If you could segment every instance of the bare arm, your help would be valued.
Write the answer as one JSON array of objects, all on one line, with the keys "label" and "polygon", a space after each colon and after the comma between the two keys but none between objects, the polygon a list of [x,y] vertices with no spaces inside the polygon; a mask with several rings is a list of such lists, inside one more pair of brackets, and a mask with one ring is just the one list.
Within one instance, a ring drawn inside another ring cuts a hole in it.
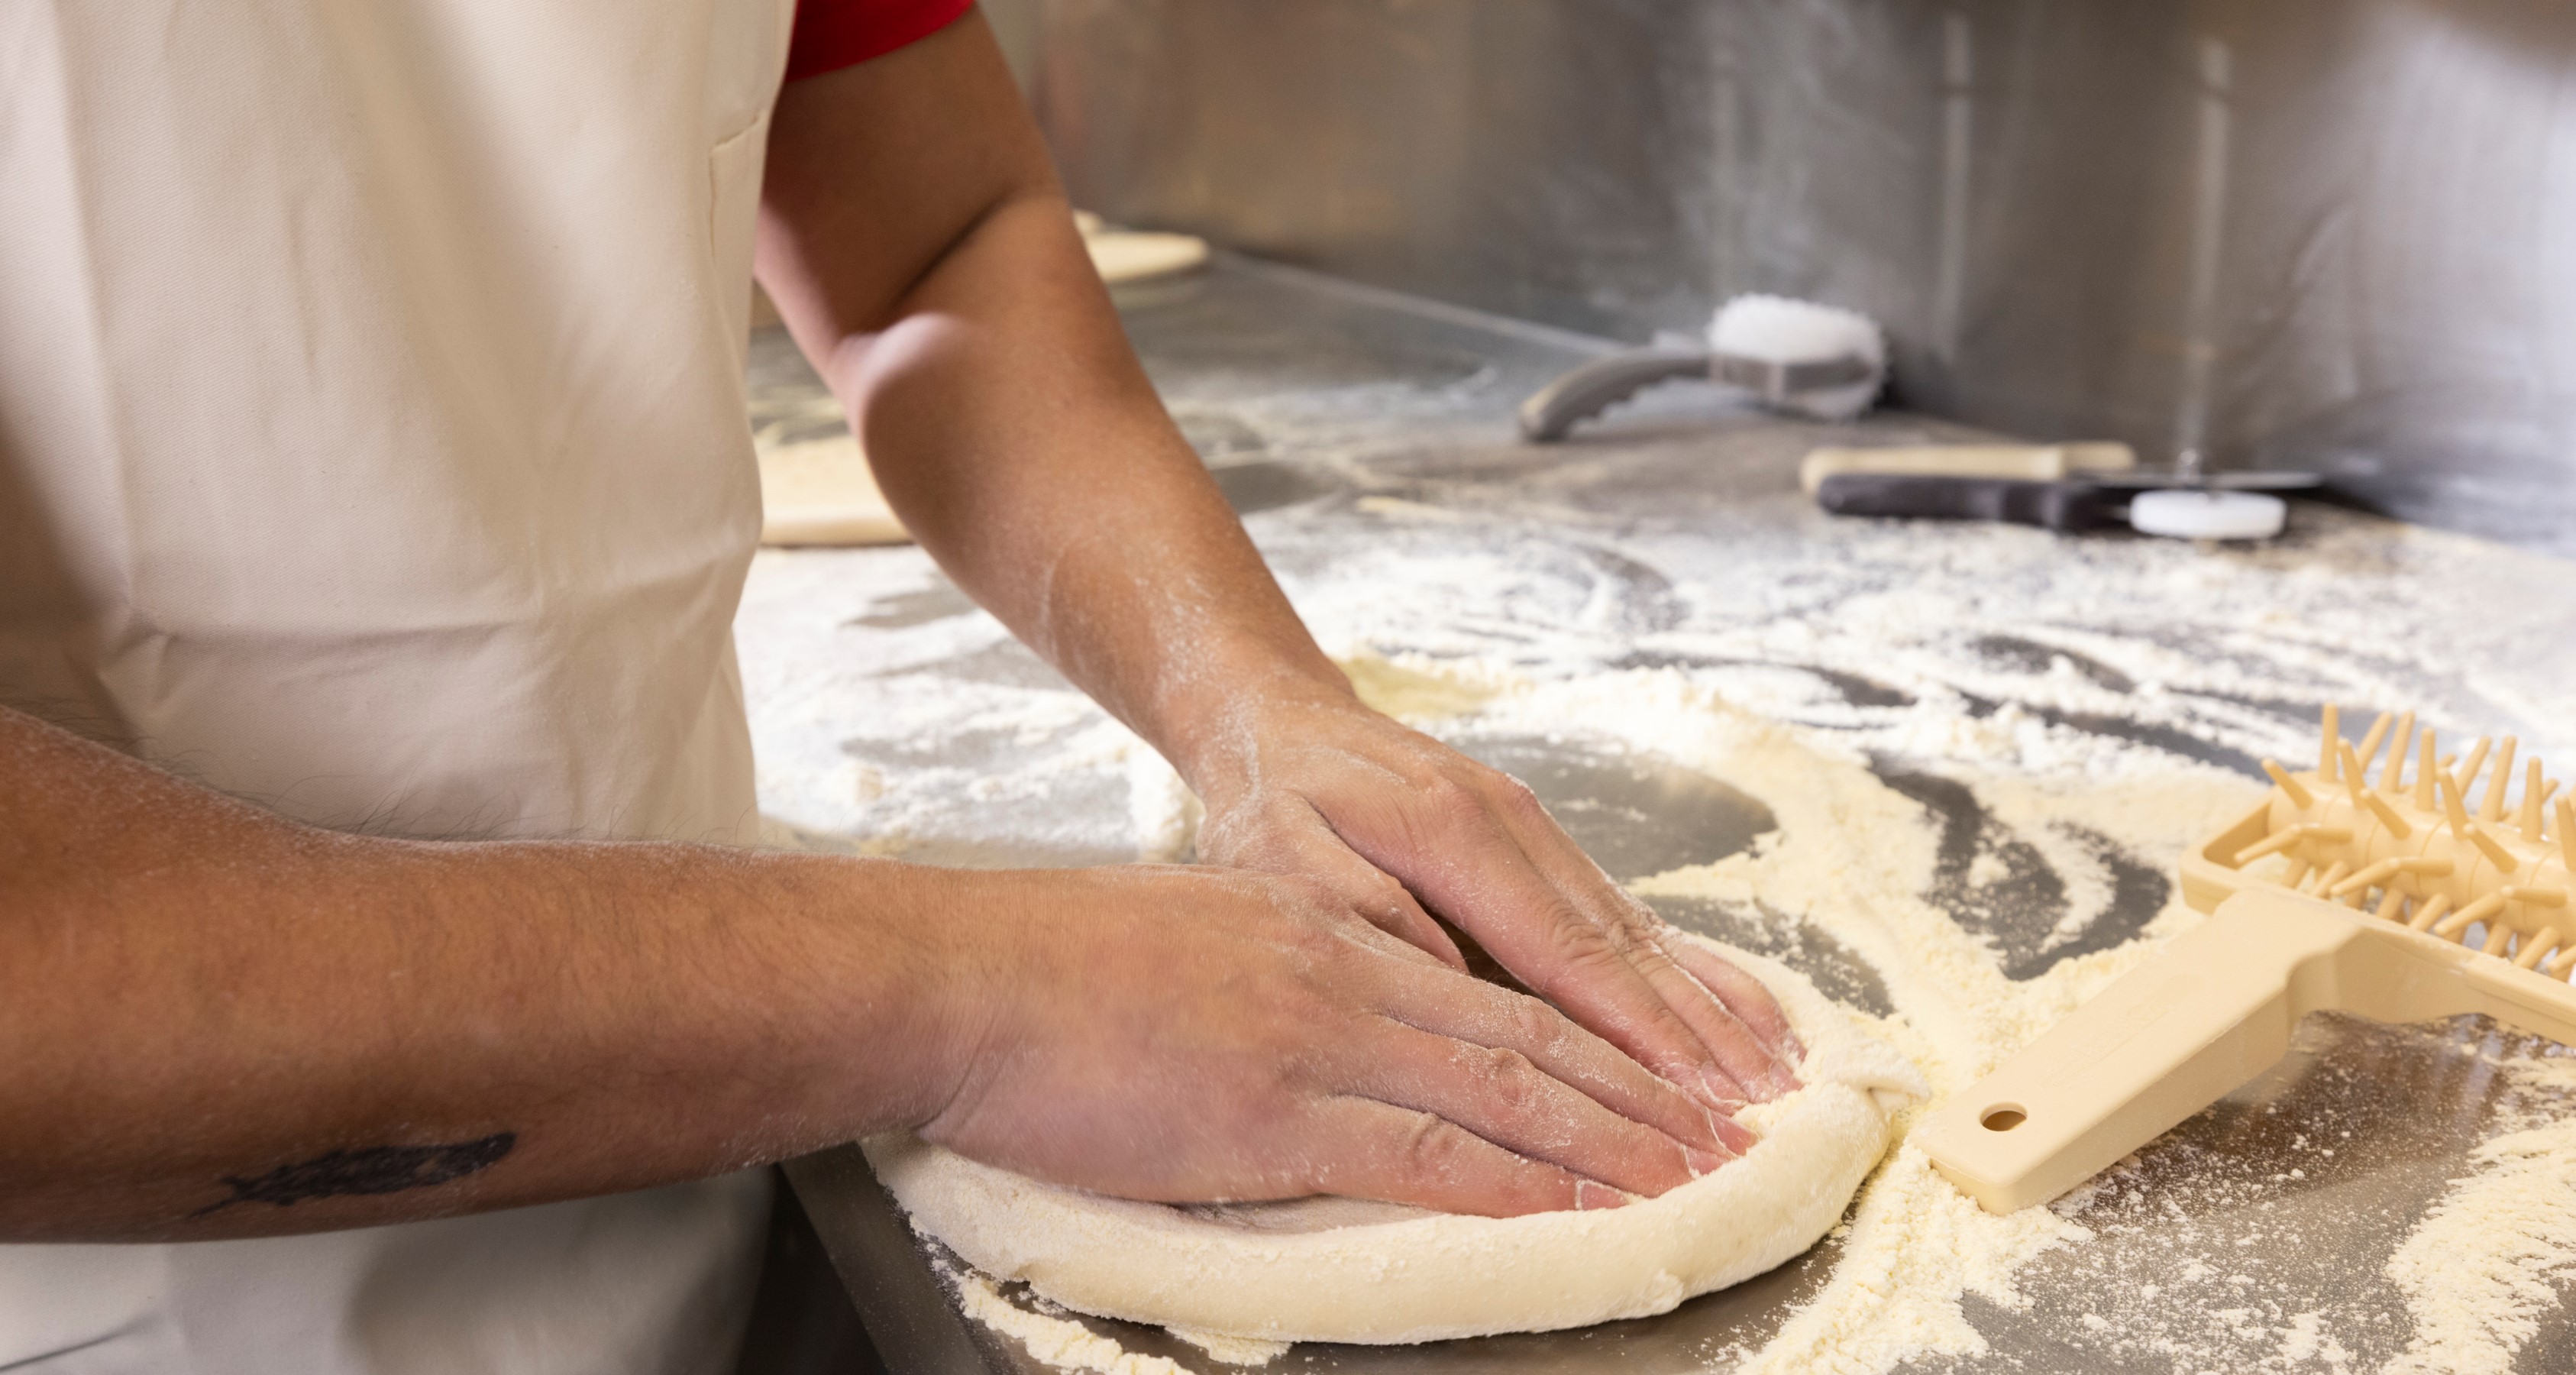
[{"label": "bare arm", "polygon": [[1687,1101],[1534,1001],[1477,984],[1384,934],[1318,886],[1251,875],[1166,869],[991,873],[667,844],[423,843],[344,836],[282,821],[0,708],[0,1240],[199,1238],[317,1230],[499,1207],[699,1177],[902,1126],[1049,1179],[1173,1201],[1343,1192],[1468,1211],[1526,1213],[1661,1191],[1724,1158],[1725,1141]]},{"label": "bare arm", "polygon": [[[928,1114],[938,1105],[940,963],[899,931],[866,930],[848,900],[861,891],[894,909],[938,902],[928,871],[674,845],[424,844],[351,837],[295,825],[196,788],[12,712],[0,713],[0,1065],[0,1237],[45,1238],[225,1235],[328,1227],[526,1202],[693,1177]],[[849,1044],[880,1048],[864,1060],[830,1054]]]},{"label": "bare arm", "polygon": [[1659,1073],[1719,1107],[1772,1096],[1791,1082],[1781,1056],[1792,1045],[1775,1003],[1743,973],[1684,942],[1600,874],[1520,785],[1364,708],[1307,635],[1211,480],[1157,401],[1084,254],[1043,147],[978,16],[877,62],[790,85],[775,115],[758,268],[799,343],[846,403],[885,492],[917,537],[963,587],[1170,758],[1210,807],[1201,850],[1219,861],[1322,879],[1388,930],[1453,963],[1458,955],[1428,911],[1467,929],[1519,977]]}]

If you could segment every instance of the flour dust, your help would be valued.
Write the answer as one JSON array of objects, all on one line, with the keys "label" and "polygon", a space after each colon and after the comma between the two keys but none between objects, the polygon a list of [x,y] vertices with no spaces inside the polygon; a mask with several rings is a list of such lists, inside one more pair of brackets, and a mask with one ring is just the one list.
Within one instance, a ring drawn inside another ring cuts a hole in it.
[{"label": "flour dust", "polygon": [[[1722,780],[1769,806],[1778,828],[1734,854],[1641,877],[1631,889],[1667,911],[1709,907],[1769,925],[1784,947],[1818,939],[1864,967],[1882,1031],[1915,1062],[1940,1098],[1964,1088],[2198,917],[2175,898],[2133,927],[2099,932],[2141,865],[2167,873],[2182,848],[2261,794],[2243,775],[2029,716],[1905,730],[1905,774],[1888,767],[1892,741],[1774,721],[1738,708],[1683,672],[1647,668],[1541,680],[1477,660],[1354,655],[1344,665],[1371,704],[1449,738],[1543,737],[1653,755]],[[2426,1206],[2375,1221],[2384,1234],[2367,1253],[2375,1302],[2286,1293],[2251,1261],[2253,1233],[2268,1225],[2275,1245],[2313,1242],[2267,1192],[2301,1184],[2306,1168],[2248,1177],[2257,1162],[2298,1157],[2329,1178],[2338,1143],[2302,1139],[2239,1152],[2177,1143],[2125,1162],[2053,1207],[1997,1218],[1949,1186],[1919,1150],[1901,1140],[1856,1197],[1826,1281],[1758,1345],[1710,1354],[1710,1367],[1759,1375],[1866,1374],[2011,1357],[1995,1334],[2038,1323],[2031,1284],[2044,1284],[2052,1312],[2074,1302],[2075,1321],[2049,1320],[2052,1347],[2179,1370],[2505,1372],[2576,1271],[2576,1124],[2558,1120],[2576,1097],[2576,1063],[2498,1044],[2464,1051],[2495,1075],[2493,1131],[2460,1179],[2426,1181]],[[1148,1375],[1171,1363],[1127,1352],[1070,1316],[1033,1311],[969,1274],[962,1292],[971,1311],[1062,1368]],[[1196,804],[1149,752],[1125,756],[1139,850],[1158,859],[1187,853]],[[2022,950],[1957,915],[2029,874],[2051,874],[2059,917]],[[1952,788],[2012,841],[1963,853],[1951,818],[1924,800],[1946,796]],[[2448,1029],[2373,1029],[2416,1057]],[[2359,1070],[2342,1078],[2360,1114],[2370,1086]],[[1274,1351],[1215,1351],[1217,1361],[1271,1359]],[[2365,1057],[2350,1031],[2331,1056]]]}]

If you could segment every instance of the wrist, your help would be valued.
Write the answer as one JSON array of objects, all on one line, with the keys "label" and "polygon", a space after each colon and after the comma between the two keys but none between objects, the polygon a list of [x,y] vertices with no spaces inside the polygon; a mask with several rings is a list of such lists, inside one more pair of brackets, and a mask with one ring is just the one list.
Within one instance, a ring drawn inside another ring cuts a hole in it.
[{"label": "wrist", "polygon": [[770,854],[756,859],[769,878],[759,904],[769,906],[768,935],[744,940],[767,970],[746,982],[753,1022],[772,1026],[778,1065],[764,1077],[781,1096],[769,1109],[814,1122],[832,1142],[921,1127],[960,1093],[986,1045],[996,1009],[1007,1005],[1008,922],[992,919],[1006,905],[987,892],[996,874],[843,856]]},{"label": "wrist", "polygon": [[1189,695],[1168,712],[1170,724],[1155,741],[1187,785],[1212,809],[1253,788],[1260,776],[1263,751],[1299,716],[1365,710],[1344,673],[1318,653],[1311,664],[1275,659],[1198,677]]},{"label": "wrist", "polygon": [[874,985],[886,1006],[882,1037],[856,1042],[863,1055],[889,1051],[872,1075],[882,1086],[883,1108],[870,1130],[917,1130],[976,1096],[978,1083],[1009,1056],[1021,1030],[1013,1018],[1033,996],[1034,953],[1052,939],[1050,893],[1030,880],[1039,871],[958,869],[868,860],[900,875],[906,899],[877,905],[865,942],[874,949],[904,952],[891,975]]}]

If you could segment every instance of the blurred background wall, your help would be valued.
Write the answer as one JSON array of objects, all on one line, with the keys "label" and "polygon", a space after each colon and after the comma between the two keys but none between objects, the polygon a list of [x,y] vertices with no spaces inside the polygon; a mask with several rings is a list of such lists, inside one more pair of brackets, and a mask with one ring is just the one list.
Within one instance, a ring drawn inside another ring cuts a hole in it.
[{"label": "blurred background wall", "polygon": [[1080,204],[1130,225],[1191,230],[1243,251],[1525,318],[1632,340],[1699,325],[1730,294],[1764,290],[1852,306],[1884,321],[1899,349],[1895,403],[2038,438],[2122,437],[2153,462],[2195,445],[2220,464],[2322,467],[2347,491],[2398,515],[2576,555],[2576,3],[2547,0],[987,0]]}]

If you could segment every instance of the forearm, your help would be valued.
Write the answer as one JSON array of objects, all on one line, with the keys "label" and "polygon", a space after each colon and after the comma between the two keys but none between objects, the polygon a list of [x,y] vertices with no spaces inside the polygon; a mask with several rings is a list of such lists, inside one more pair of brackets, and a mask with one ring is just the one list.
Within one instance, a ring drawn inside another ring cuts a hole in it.
[{"label": "forearm", "polygon": [[1257,693],[1344,686],[1290,607],[1223,497],[1148,385],[1070,228],[1062,201],[1034,195],[1003,207],[950,253],[907,301],[907,319],[852,354],[845,388],[864,408],[870,452],[888,454],[888,479],[924,542],[965,587],[1068,676],[1189,770],[1214,751],[1227,704]]},{"label": "forearm", "polygon": [[317,832],[220,798],[14,714],[0,718],[0,1064],[0,1238],[196,1237],[308,1230],[517,1204],[692,1178],[926,1118],[944,1104],[963,1028],[942,1024],[941,969],[909,934],[936,927],[945,893],[930,870],[666,844],[414,844]]},{"label": "forearm", "polygon": [[[900,53],[887,66],[793,85],[780,102],[760,251],[761,273],[800,342],[844,402],[885,493],[917,538],[960,585],[1087,691],[1194,774],[1224,755],[1229,705],[1268,692],[1346,693],[1346,683],[1315,647],[1218,490],[1155,396],[1081,245],[1045,155],[997,59],[980,60],[981,30],[970,19],[905,72]],[[958,128],[918,140],[866,140],[883,107],[903,108],[906,83],[932,79]],[[898,184],[908,208],[899,224],[880,211]],[[889,273],[885,259],[918,265]]]}]

